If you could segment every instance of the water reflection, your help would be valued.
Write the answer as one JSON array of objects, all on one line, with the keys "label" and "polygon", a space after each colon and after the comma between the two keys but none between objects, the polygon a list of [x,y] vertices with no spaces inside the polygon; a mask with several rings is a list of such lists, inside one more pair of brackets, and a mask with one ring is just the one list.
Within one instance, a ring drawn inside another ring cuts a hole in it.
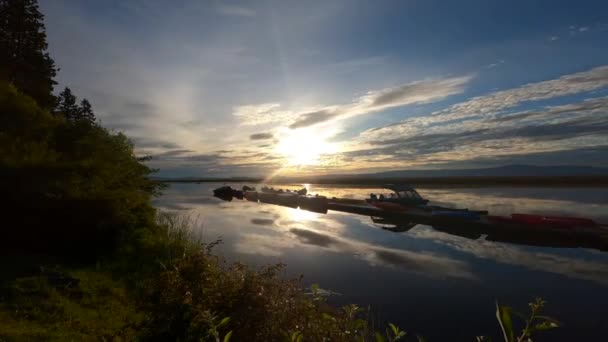
[{"label": "water reflection", "polygon": [[[221,236],[231,235],[234,241],[234,252],[241,255],[280,256],[295,248],[302,253],[313,253],[316,248],[334,253],[349,255],[370,265],[397,268],[404,271],[433,277],[442,276],[475,279],[474,272],[467,263],[445,252],[453,250],[498,263],[523,266],[529,269],[559,274],[569,277],[608,283],[608,265],[605,257],[598,261],[579,259],[569,256],[560,256],[549,252],[532,251],[511,245],[492,241],[501,239],[467,227],[444,229],[438,226],[432,227],[405,220],[377,217],[363,217],[329,214],[320,214],[304,210],[288,208],[267,204],[240,201],[232,202],[219,202],[198,191],[194,197],[182,192],[164,199],[162,206],[166,208],[188,208],[213,221],[222,221]],[[430,190],[441,203],[452,205],[451,199],[482,205],[479,194],[448,193],[441,191]],[[361,230],[361,226],[373,227],[393,232],[408,232],[395,241],[411,242],[400,246],[392,246],[394,241],[378,243],[373,232]],[[342,195],[348,191],[356,197],[365,195],[370,189],[331,189],[330,195]],[[563,201],[528,198],[528,202],[542,202],[556,211],[555,203]],[[242,227],[243,222],[248,222],[257,228],[234,231],[234,227]],[[216,211],[218,207],[228,211],[219,217],[209,211]],[[488,202],[492,203],[499,197],[486,195]],[[410,244],[414,240],[426,240],[424,244]],[[541,244],[533,241],[529,245]]]},{"label": "water reflection", "polygon": [[[344,294],[337,300],[381,307],[386,316],[406,327],[415,325],[423,335],[433,338],[434,323],[445,326],[453,323],[459,329],[469,325],[472,318],[489,317],[485,331],[495,331],[495,322],[492,317],[492,303],[497,299],[515,303],[526,303],[534,296],[544,296],[554,308],[559,308],[559,318],[569,324],[559,331],[564,338],[578,339],[581,331],[588,331],[587,340],[608,334],[608,322],[601,323],[608,305],[608,253],[581,248],[549,248],[528,244],[493,241],[491,235],[464,228],[460,231],[420,224],[331,212],[324,214],[260,203],[236,200],[226,203],[209,195],[216,184],[202,185],[180,184],[171,188],[157,202],[158,207],[175,210],[200,218],[202,236],[209,241],[221,236],[224,243],[217,251],[231,260],[243,261],[253,266],[284,261],[294,276],[304,274],[309,283],[318,282],[325,288]],[[607,202],[587,199],[578,203],[577,198],[599,198],[598,191],[593,189],[567,192],[568,197],[548,194],[542,198],[517,197],[521,190],[515,189],[509,194],[503,189],[498,195],[487,189],[446,190],[420,189],[421,194],[436,203],[455,206],[490,210],[499,203],[507,203],[517,211],[532,211],[539,205],[539,211],[590,217],[599,220],[608,214]],[[309,191],[339,197],[349,194],[354,198],[364,198],[374,189],[320,188],[310,184]],[[447,307],[466,307],[467,315],[453,315],[453,311],[440,311]],[[591,311],[595,312],[594,317],[601,317],[591,326],[583,317]],[[481,332],[472,326],[469,337]],[[418,307],[414,312],[403,307]],[[425,329],[425,322],[434,322],[429,327]],[[424,298],[424,308],[419,302]]]},{"label": "water reflection", "polygon": [[538,251],[528,251],[516,246],[498,243],[486,240],[474,241],[464,239],[426,227],[412,232],[412,235],[422,239],[429,239],[433,241],[450,247],[458,251],[473,255],[478,258],[489,259],[498,263],[523,266],[529,269],[558,274],[569,277],[594,281],[608,285],[608,263],[583,259],[561,256],[554,254]]}]

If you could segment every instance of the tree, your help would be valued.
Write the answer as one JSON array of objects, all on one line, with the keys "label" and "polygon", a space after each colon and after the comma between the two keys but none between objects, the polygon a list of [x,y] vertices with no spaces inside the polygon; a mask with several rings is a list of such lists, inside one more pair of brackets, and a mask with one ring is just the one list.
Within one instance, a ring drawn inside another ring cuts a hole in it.
[{"label": "tree", "polygon": [[65,116],[66,119],[71,120],[75,120],[79,117],[80,109],[77,104],[77,99],[75,95],[73,95],[70,88],[67,87],[59,94],[56,111],[60,113]]},{"label": "tree", "polygon": [[0,0],[0,78],[11,83],[27,95],[33,97],[42,108],[52,108],[55,103],[55,98],[52,93],[55,83],[54,78],[57,71],[53,60],[46,51],[48,47],[42,13],[39,10],[37,0]]},{"label": "tree", "polygon": [[89,123],[90,124],[94,124],[96,120],[96,118],[92,109],[92,105],[90,103],[87,99],[83,99],[81,102],[80,107],[78,111],[78,115],[77,120],[78,120]]}]

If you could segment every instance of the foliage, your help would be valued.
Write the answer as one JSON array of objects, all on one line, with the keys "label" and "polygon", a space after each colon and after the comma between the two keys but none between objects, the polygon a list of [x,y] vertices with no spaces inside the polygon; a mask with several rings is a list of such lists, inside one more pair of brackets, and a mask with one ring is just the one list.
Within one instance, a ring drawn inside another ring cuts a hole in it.
[{"label": "foliage", "polygon": [[56,83],[53,79],[57,70],[53,61],[46,51],[47,49],[46,34],[44,30],[43,15],[39,10],[37,0],[0,0],[0,79],[13,84],[26,94],[34,98],[42,108],[52,108],[54,104],[53,87]]},{"label": "foliage", "polygon": [[[43,248],[43,252],[75,253],[94,257],[108,253],[117,248],[121,241],[133,239],[139,231],[154,224],[154,210],[149,201],[151,196],[158,193],[159,184],[148,179],[149,174],[154,171],[143,164],[134,156],[132,143],[121,133],[115,133],[85,120],[71,121],[55,116],[38,106],[33,100],[6,83],[0,83],[0,188],[9,204],[7,209],[21,219],[13,223],[12,232],[21,232],[4,241],[9,246],[34,249]],[[38,237],[39,247],[28,238],[34,234]]]},{"label": "foliage", "polygon": [[0,289],[0,341],[29,341],[38,340],[51,341],[116,340],[120,338],[131,340],[137,335],[134,327],[143,319],[142,314],[137,312],[137,307],[121,284],[102,273],[95,270],[65,272],[54,269],[50,270],[42,269],[35,274],[21,278]]},{"label": "foliage", "polygon": [[[546,303],[542,298],[536,298],[534,302],[529,303],[530,313],[527,317],[525,315],[515,312],[509,307],[496,304],[496,315],[502,331],[505,342],[531,342],[533,333],[556,328],[560,325],[558,321],[550,317],[540,315],[540,313]],[[521,318],[524,322],[524,326],[519,336],[517,336],[513,326],[512,315],[515,315]]]},{"label": "foliage", "polygon": [[82,123],[86,125],[95,125],[96,119],[90,103],[87,99],[83,99],[80,104],[80,107],[77,103],[77,98],[72,92],[70,88],[66,87],[59,95],[57,99],[57,105],[55,111],[55,113],[63,116],[67,120]]}]

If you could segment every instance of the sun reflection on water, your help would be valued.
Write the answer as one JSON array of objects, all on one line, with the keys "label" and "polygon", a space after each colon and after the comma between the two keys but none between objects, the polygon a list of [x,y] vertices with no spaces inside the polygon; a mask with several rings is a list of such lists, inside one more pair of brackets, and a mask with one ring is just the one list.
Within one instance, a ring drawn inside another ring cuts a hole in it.
[{"label": "sun reflection on water", "polygon": [[297,208],[299,209],[291,209],[287,211],[288,214],[290,219],[297,222],[312,221],[317,220],[320,214],[304,210]]}]

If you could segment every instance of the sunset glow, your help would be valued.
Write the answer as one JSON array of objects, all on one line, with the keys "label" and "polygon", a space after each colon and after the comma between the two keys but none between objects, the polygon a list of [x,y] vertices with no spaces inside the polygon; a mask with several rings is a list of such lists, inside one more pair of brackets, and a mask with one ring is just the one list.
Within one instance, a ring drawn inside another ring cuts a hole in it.
[{"label": "sunset glow", "polygon": [[284,137],[280,138],[276,148],[276,153],[285,158],[289,166],[313,166],[321,164],[321,158],[323,155],[337,153],[339,144],[328,142],[326,137],[321,134],[315,134],[315,132],[310,130],[299,130],[290,132]]}]

